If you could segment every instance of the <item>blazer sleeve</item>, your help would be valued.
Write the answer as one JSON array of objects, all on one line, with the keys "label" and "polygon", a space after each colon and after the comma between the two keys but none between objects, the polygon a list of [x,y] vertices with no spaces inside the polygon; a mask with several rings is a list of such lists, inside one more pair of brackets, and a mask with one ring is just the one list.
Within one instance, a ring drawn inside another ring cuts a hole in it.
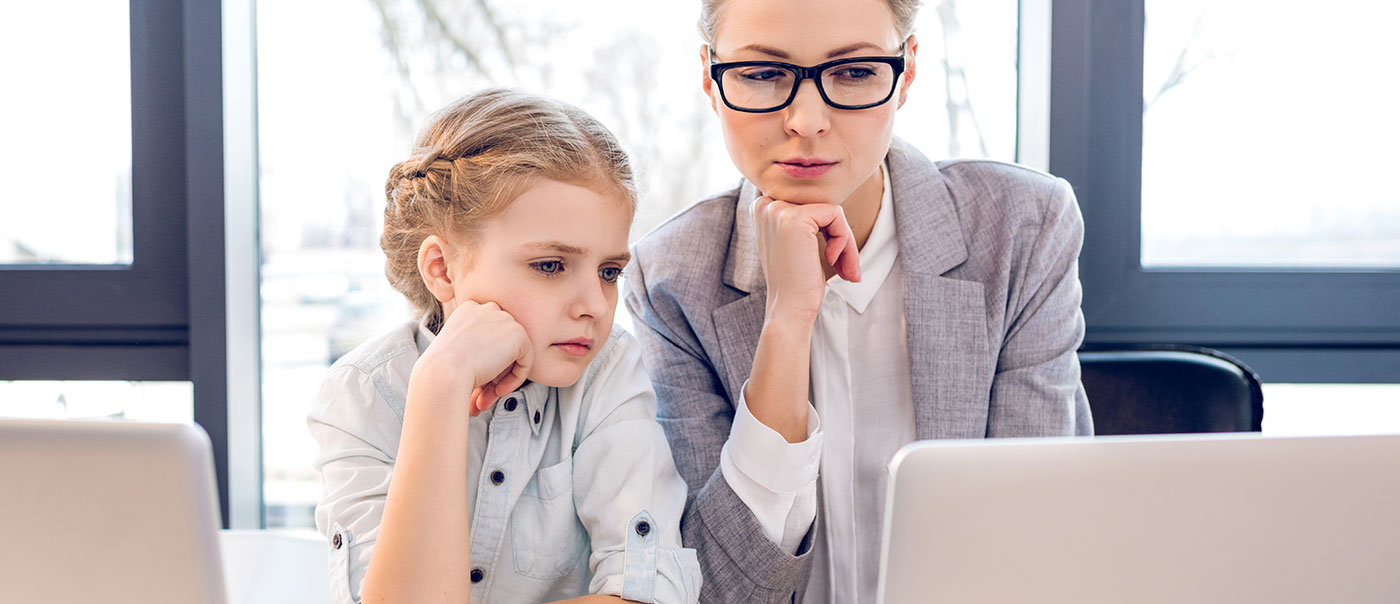
[{"label": "blazer sleeve", "polygon": [[1034,436],[1091,435],[1093,430],[1088,400],[1081,383],[1077,350],[1084,338],[1085,324],[1081,308],[1082,292],[1078,274],[1078,261],[1083,239],[1083,222],[1073,191],[1064,179],[1054,179],[1047,199],[1039,202],[1043,210],[1039,226],[1030,246],[1017,254],[1018,265],[1008,295],[1007,328],[997,360],[989,401],[988,436]]},{"label": "blazer sleeve", "polygon": [[635,321],[635,329],[656,392],[659,422],[666,433],[676,466],[690,489],[680,527],[684,546],[695,549],[704,578],[700,602],[785,602],[800,601],[811,567],[811,546],[816,523],[803,539],[794,556],[767,539],[755,515],[735,493],[719,469],[720,454],[731,431],[735,409],[677,300],[667,292],[648,287],[646,267],[650,259],[642,248],[637,248],[627,277],[626,304]]}]

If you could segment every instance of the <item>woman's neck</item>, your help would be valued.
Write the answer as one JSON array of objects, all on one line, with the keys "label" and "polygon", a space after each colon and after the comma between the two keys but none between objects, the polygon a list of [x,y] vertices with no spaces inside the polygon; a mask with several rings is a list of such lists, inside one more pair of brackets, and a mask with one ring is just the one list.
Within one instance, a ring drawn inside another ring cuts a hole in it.
[{"label": "woman's neck", "polygon": [[[854,190],[842,204],[848,224],[851,228],[856,240],[857,250],[863,249],[872,231],[881,206],[884,190],[883,162],[871,176]],[[837,273],[825,259],[823,251],[819,250],[824,274],[828,279]]]},{"label": "woman's neck", "polygon": [[881,206],[884,190],[883,163],[869,178],[855,189],[842,205],[848,222],[856,239],[857,248],[862,250],[872,231]]}]

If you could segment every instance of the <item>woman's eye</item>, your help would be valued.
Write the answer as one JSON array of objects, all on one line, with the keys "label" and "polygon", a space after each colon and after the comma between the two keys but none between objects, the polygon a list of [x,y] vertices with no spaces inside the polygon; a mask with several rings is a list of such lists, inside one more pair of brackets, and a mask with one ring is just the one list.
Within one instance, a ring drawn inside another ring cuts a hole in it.
[{"label": "woman's eye", "polygon": [[871,77],[876,74],[871,68],[854,66],[848,67],[835,74],[839,78],[847,80],[863,80]]},{"label": "woman's eye", "polygon": [[743,79],[756,82],[765,82],[770,81],[784,77],[788,72],[778,69],[753,69],[740,72],[740,75]]},{"label": "woman's eye", "polygon": [[616,282],[623,272],[621,268],[615,267],[605,267],[599,270],[599,275],[605,282],[612,283]]},{"label": "woman's eye", "polygon": [[539,272],[548,275],[553,275],[562,271],[564,267],[562,262],[557,260],[550,260],[548,261],[542,261],[531,263],[532,267]]}]

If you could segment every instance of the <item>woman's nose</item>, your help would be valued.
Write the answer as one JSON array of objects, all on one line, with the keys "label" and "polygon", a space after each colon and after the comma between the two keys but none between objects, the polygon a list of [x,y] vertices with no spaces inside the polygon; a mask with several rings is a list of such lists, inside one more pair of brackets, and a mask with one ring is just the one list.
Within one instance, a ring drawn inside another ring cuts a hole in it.
[{"label": "woman's nose", "polygon": [[786,112],[785,127],[792,135],[804,137],[824,134],[829,127],[830,108],[823,99],[814,81],[805,80],[800,83],[795,97],[790,105],[784,111]]}]

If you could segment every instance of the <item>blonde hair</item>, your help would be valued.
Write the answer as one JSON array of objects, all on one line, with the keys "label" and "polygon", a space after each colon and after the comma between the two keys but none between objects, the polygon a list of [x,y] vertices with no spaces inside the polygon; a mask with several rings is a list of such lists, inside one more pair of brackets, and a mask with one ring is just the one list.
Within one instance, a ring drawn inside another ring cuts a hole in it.
[{"label": "blonde hair", "polygon": [[[913,33],[914,22],[921,4],[921,0],[886,0],[894,20],[896,30],[902,41]],[[715,43],[716,31],[720,14],[725,0],[701,0],[701,14],[698,25],[705,43],[713,47]]]},{"label": "blonde hair", "polygon": [[546,98],[507,89],[489,89],[463,97],[434,114],[418,136],[410,157],[392,167],[385,185],[387,202],[380,245],[386,256],[386,274],[390,283],[408,298],[420,313],[429,314],[428,326],[435,331],[444,317],[441,304],[425,285],[418,269],[418,253],[423,241],[430,235],[473,237],[482,223],[503,211],[533,177],[619,192],[634,213],[636,202],[634,178],[625,152],[612,134],[596,120],[576,107]]}]

